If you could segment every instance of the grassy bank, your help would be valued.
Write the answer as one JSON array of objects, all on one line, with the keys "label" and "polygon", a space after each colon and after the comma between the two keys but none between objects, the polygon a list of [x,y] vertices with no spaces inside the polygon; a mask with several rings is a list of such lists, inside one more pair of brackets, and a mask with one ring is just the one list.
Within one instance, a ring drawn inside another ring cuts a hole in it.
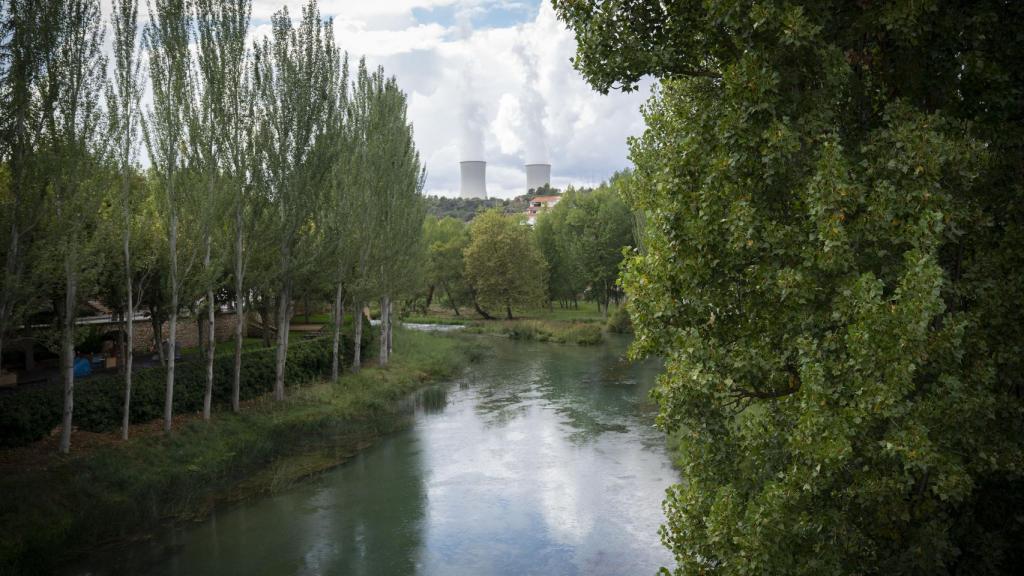
[{"label": "grassy bank", "polygon": [[408,418],[400,400],[425,383],[450,377],[482,354],[479,345],[463,339],[397,330],[395,336],[395,357],[387,369],[368,368],[356,375],[346,375],[337,385],[322,382],[290,389],[288,401],[277,403],[264,396],[248,402],[241,414],[217,413],[208,425],[194,416],[184,416],[172,435],[140,434],[128,443],[112,443],[64,457],[53,454],[41,465],[21,466],[7,458],[0,483],[0,524],[5,531],[0,543],[0,574],[44,573],[83,550],[101,543],[138,537],[160,522],[204,517],[217,504],[281,489],[301,478],[339,464],[381,435],[406,425]]},{"label": "grassy bank", "polygon": [[600,343],[603,338],[602,324],[593,322],[528,319],[519,320],[501,320],[473,322],[466,327],[466,333],[501,334],[517,340],[592,345]]},{"label": "grassy bank", "polygon": [[471,309],[465,309],[460,316],[455,316],[450,309],[433,307],[424,314],[414,314],[404,317],[402,321],[416,323],[451,324],[466,325],[466,333],[496,334],[519,340],[590,345],[601,343],[605,328],[615,332],[624,332],[622,317],[626,313],[614,307],[610,318],[616,321],[611,323],[593,302],[581,302],[578,308],[544,307],[513,310],[515,319],[509,320],[499,317],[492,320],[484,320]]}]

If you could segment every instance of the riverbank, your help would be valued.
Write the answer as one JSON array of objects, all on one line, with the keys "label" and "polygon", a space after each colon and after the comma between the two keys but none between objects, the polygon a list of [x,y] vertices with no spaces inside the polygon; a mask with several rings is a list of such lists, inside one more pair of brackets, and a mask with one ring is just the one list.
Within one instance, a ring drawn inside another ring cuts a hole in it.
[{"label": "riverbank", "polygon": [[607,316],[592,302],[583,302],[576,308],[553,307],[514,311],[515,318],[511,320],[503,318],[483,319],[468,309],[457,317],[450,309],[432,308],[425,314],[412,314],[402,320],[406,322],[432,324],[455,324],[465,326],[465,332],[469,333],[502,335],[517,340],[560,343],[564,344],[595,345],[603,341],[605,331],[624,332],[621,318],[625,311],[618,307],[613,308],[611,314]]},{"label": "riverbank", "polygon": [[0,487],[0,524],[5,532],[0,540],[0,574],[45,574],[89,547],[145,537],[147,529],[160,523],[202,518],[218,505],[280,490],[307,476],[338,465],[383,435],[408,424],[402,400],[423,384],[449,378],[482,355],[481,345],[465,339],[395,330],[395,357],[386,369],[370,367],[355,375],[347,374],[335,385],[324,382],[289,389],[289,398],[281,403],[264,396],[249,402],[241,414],[217,413],[209,424],[191,415],[182,416],[172,435],[141,433],[128,442],[93,442],[69,456],[49,455],[45,460],[19,466],[17,461],[6,457]]}]

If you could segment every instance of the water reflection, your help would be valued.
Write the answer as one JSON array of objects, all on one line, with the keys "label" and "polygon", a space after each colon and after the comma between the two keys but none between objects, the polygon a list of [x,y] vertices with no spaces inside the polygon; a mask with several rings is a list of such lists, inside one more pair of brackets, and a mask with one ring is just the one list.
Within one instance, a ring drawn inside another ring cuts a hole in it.
[{"label": "water reflection", "polygon": [[658,366],[621,363],[624,342],[614,341],[598,348],[503,342],[495,354],[452,385],[428,388],[414,397],[415,425],[409,430],[392,436],[335,470],[283,494],[220,512],[203,524],[167,531],[150,543],[94,560],[86,573],[219,574],[516,574],[650,574],[671,560],[656,538],[663,491],[676,477],[665,455],[663,438],[650,426],[653,416],[646,396]]}]

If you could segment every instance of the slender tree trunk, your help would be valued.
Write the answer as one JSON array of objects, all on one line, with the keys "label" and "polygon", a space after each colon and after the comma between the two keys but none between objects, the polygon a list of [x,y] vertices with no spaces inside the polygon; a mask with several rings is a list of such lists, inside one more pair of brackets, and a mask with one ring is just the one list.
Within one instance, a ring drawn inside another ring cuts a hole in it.
[{"label": "slender tree trunk", "polygon": [[435,286],[430,284],[428,291],[425,302],[424,309],[424,314],[428,311],[432,303],[435,291]]},{"label": "slender tree trunk", "polygon": [[163,341],[162,328],[163,324],[156,310],[151,308],[151,317],[150,319],[152,327],[154,345],[157,351],[159,362],[162,367],[166,367],[166,362],[163,345]]},{"label": "slender tree trunk", "polygon": [[266,296],[265,295],[261,298],[260,307],[260,313],[262,328],[261,333],[264,347],[268,348],[272,345],[271,338],[270,307]]},{"label": "slender tree trunk", "polygon": [[453,310],[456,316],[460,316],[460,313],[458,307],[455,302],[452,298],[449,290],[447,284],[443,284],[444,291],[449,303]]},{"label": "slender tree trunk", "polygon": [[364,302],[355,302],[353,314],[354,314],[353,357],[351,371],[354,373],[359,371],[361,367],[361,350],[363,326],[363,314]]},{"label": "slender tree trunk", "polygon": [[214,364],[216,348],[215,329],[215,317],[214,294],[212,286],[207,289],[207,298],[208,302],[207,313],[207,343],[206,366],[206,389],[204,399],[204,408],[203,415],[205,421],[210,419],[212,404],[212,395],[214,380]]},{"label": "slender tree trunk", "polygon": [[16,281],[17,267],[17,258],[19,247],[20,234],[18,230],[18,218],[11,218],[11,230],[5,262],[4,276],[2,280],[2,295],[0,295],[0,374],[3,374],[3,366],[2,362],[4,337],[7,331],[10,316],[13,309],[13,289],[12,284]]},{"label": "slender tree trunk", "polygon": [[243,226],[242,199],[239,195],[236,205],[235,224],[236,228],[235,241],[235,259],[234,266],[235,288],[235,308],[236,316],[234,362],[232,384],[232,396],[231,400],[232,410],[237,413],[240,409],[240,387],[242,356],[242,350],[244,345],[245,327],[244,295]]},{"label": "slender tree trunk", "polygon": [[289,310],[290,290],[286,280],[279,295],[278,306],[277,331],[277,341],[275,371],[274,396],[275,400],[283,400],[285,396],[284,384],[288,342],[287,341],[289,323]]},{"label": "slender tree trunk", "polygon": [[[203,407],[203,420],[208,422],[211,416],[214,373],[214,357],[216,348],[215,335],[215,318],[214,289],[213,280],[209,280],[206,293],[207,307],[207,319],[206,323],[207,337],[205,358],[206,362],[206,383]],[[205,241],[204,269],[208,275],[211,263],[212,241],[209,231],[207,231]]]},{"label": "slender tree trunk", "polygon": [[609,288],[606,280],[604,283],[604,318],[607,319],[609,312],[609,304],[610,300],[609,293]]},{"label": "slender tree trunk", "polygon": [[507,316],[505,317],[509,320],[513,319],[512,311],[510,305],[510,303],[506,302],[506,310]]},{"label": "slender tree trunk", "polygon": [[[125,390],[123,410],[122,433],[122,439],[127,440],[129,435],[131,394],[132,390],[132,374],[134,334],[134,299],[130,255],[130,247],[131,233],[130,222],[126,222],[125,233],[123,239],[123,247],[125,262],[125,276],[127,299],[127,309],[125,317],[125,324],[126,344],[123,349],[125,384]],[[126,212],[126,221],[131,215]]]},{"label": "slender tree trunk", "polygon": [[487,320],[492,320],[495,318],[483,309],[482,309],[477,300],[475,294],[473,297],[473,304],[476,311],[480,316]]},{"label": "slender tree trunk", "polygon": [[388,353],[388,358],[390,358],[393,352],[393,331],[394,305],[393,301],[389,298],[388,303],[387,345]]},{"label": "slender tree trunk", "polygon": [[196,324],[197,346],[197,351],[198,349],[200,359],[205,360],[206,355],[205,334],[205,320],[201,311],[197,311],[195,319]]},{"label": "slender tree trunk", "polygon": [[63,326],[61,344],[61,368],[63,376],[63,397],[64,395],[62,426],[59,447],[61,453],[67,454],[70,450],[74,397],[74,336],[76,305],[77,280],[73,267],[72,257],[69,253],[65,258],[64,266],[65,278],[65,298],[63,314]]},{"label": "slender tree trunk", "polygon": [[166,356],[166,381],[164,415],[164,424],[163,428],[165,432],[170,432],[172,425],[176,346],[176,337],[179,290],[177,272],[177,215],[172,204],[169,229],[169,247],[170,263],[169,270],[171,294],[170,311],[168,322],[168,350]]},{"label": "slender tree trunk", "polygon": [[388,364],[388,329],[390,318],[390,302],[388,296],[383,296],[380,301],[380,322],[379,345],[379,364],[382,368]]},{"label": "slender tree trunk", "polygon": [[343,309],[342,294],[343,290],[342,283],[339,281],[336,287],[333,305],[333,330],[331,382],[335,384],[338,380],[340,367],[339,352],[341,336],[341,327],[343,315]]}]

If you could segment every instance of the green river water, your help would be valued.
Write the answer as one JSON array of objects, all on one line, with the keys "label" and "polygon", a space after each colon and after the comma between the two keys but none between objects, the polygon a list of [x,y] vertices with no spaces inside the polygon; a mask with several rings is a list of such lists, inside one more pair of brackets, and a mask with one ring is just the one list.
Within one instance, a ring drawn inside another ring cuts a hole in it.
[{"label": "green river water", "polygon": [[242,575],[526,575],[617,575],[652,574],[672,560],[657,538],[664,488],[679,479],[667,456],[663,434],[653,428],[654,409],[647,395],[659,368],[654,362],[625,363],[626,340],[614,338],[596,347],[506,342],[496,343],[495,352],[453,382],[425,390],[415,398],[413,424],[406,430],[386,437],[345,464],[279,494],[219,510],[202,523],[167,527],[145,542],[101,551],[74,570],[73,574]]}]

